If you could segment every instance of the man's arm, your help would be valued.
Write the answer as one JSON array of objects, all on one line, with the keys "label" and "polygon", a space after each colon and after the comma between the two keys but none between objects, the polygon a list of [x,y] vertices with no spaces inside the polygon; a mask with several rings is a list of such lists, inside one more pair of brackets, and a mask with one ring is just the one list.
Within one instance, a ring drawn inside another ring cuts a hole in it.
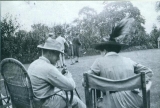
[{"label": "man's arm", "polygon": [[54,86],[60,89],[65,90],[71,90],[75,89],[75,83],[70,72],[68,72],[64,75],[60,74],[62,73],[57,70],[59,69],[51,69],[48,75],[47,76],[48,82],[52,84]]},{"label": "man's arm", "polygon": [[99,75],[92,70],[88,70],[87,73],[97,75],[97,76]]},{"label": "man's arm", "polygon": [[63,38],[64,44],[65,46],[69,47],[69,44],[65,38]]},{"label": "man's arm", "polygon": [[69,45],[67,41],[64,43],[65,47],[66,45],[68,49]]},{"label": "man's arm", "polygon": [[82,45],[82,44],[79,38],[76,40],[78,41],[78,45]]}]

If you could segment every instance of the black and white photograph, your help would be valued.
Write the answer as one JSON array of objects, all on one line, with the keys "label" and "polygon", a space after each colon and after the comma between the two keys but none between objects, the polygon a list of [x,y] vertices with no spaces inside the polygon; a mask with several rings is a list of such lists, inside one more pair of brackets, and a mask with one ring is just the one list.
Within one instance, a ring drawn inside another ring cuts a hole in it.
[{"label": "black and white photograph", "polygon": [[46,1],[0,1],[0,85],[0,108],[160,108],[160,1],[152,0],[147,1],[143,0],[123,1],[114,0],[106,1],[103,0],[99,1]]}]

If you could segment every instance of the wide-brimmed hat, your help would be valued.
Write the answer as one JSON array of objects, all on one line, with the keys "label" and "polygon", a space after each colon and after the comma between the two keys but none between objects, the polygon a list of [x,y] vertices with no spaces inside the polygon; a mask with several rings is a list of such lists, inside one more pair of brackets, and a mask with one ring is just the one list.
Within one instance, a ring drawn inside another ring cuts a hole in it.
[{"label": "wide-brimmed hat", "polygon": [[120,23],[113,27],[112,30],[111,34],[110,34],[108,39],[105,40],[104,38],[103,41],[97,44],[93,44],[93,47],[98,50],[102,50],[107,49],[116,48],[116,47],[120,49],[123,47],[124,49],[125,47],[126,49],[127,45],[121,42],[118,42],[116,38],[120,36],[126,36],[126,35],[129,31],[129,29],[133,21],[134,21],[133,18],[126,18],[121,21],[120,22]]},{"label": "wide-brimmed hat", "polygon": [[98,50],[109,49],[107,48],[114,47],[121,48],[126,46],[128,46],[122,43],[119,43],[115,41],[105,41],[107,42],[96,43],[98,44],[93,44],[93,47]]},{"label": "wide-brimmed hat", "polygon": [[58,42],[54,39],[50,38],[48,38],[45,42],[44,44],[41,44],[36,47],[43,49],[44,49],[57,51],[61,53],[63,53],[62,48],[62,44]]}]

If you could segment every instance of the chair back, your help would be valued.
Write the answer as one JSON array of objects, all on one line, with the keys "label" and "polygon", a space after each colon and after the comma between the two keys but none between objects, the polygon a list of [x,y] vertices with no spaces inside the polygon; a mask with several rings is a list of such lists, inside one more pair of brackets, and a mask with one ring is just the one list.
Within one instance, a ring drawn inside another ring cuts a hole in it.
[{"label": "chair back", "polygon": [[[4,108],[2,107],[6,108],[10,108],[11,104],[10,97],[8,94],[8,90],[7,92],[6,87],[4,84],[4,80],[1,78],[3,77],[0,77],[0,108]],[[1,76],[1,74],[0,75]]]},{"label": "chair back", "polygon": [[21,64],[18,60],[11,58],[7,58],[3,60],[2,59],[1,66],[1,73],[4,80],[4,82],[7,88],[10,95],[13,108],[33,108],[33,93],[31,84],[30,79],[25,68],[22,63]]},{"label": "chair back", "polygon": [[96,102],[97,98],[96,90],[107,91],[122,91],[138,89],[138,88],[142,89],[143,100],[143,104],[144,108],[150,108],[149,100],[147,100],[146,82],[145,79],[145,74],[143,71],[143,73],[135,75],[135,76],[128,78],[120,80],[113,80],[97,76],[92,74],[86,73],[83,74],[84,80],[85,96],[87,108],[97,108]]}]

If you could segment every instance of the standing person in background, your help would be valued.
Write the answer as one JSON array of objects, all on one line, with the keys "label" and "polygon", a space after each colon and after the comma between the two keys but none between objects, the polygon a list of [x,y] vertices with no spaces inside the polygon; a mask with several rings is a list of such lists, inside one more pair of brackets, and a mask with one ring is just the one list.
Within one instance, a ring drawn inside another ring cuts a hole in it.
[{"label": "standing person in background", "polygon": [[65,48],[65,45],[68,46],[68,44],[65,38],[63,37],[61,32],[59,31],[58,30],[57,35],[56,41],[57,41],[62,44],[62,50],[63,54],[60,54],[60,66],[61,68],[66,67],[65,60],[64,52]]},{"label": "standing person in background", "polygon": [[73,65],[74,64],[73,59],[74,54],[73,50],[73,46],[72,41],[73,39],[71,35],[72,35],[70,31],[68,31],[65,37],[66,37],[66,40],[69,46],[69,48],[68,46],[66,50],[67,54],[67,56],[70,60],[71,58],[71,65]]},{"label": "standing person in background", "polygon": [[75,63],[76,63],[80,62],[78,61],[79,57],[79,48],[81,45],[81,43],[79,39],[79,35],[78,31],[75,35],[75,37],[73,39],[72,44],[73,42],[73,47],[75,59]]},{"label": "standing person in background", "polygon": [[81,43],[79,39],[79,35],[78,31],[75,35],[75,37],[74,37],[72,42],[73,44],[73,48],[75,59],[75,63],[76,63],[80,62],[78,61],[79,57],[79,48],[81,45]]},{"label": "standing person in background", "polygon": [[72,38],[68,39],[69,47],[68,49],[69,51],[68,50],[70,58],[71,60],[71,65],[75,64],[74,63],[73,60],[74,53],[73,49]]},{"label": "standing person in background", "polygon": [[63,37],[65,37],[66,41],[68,44],[68,46],[65,45],[65,47],[64,51],[66,55],[64,56],[69,59],[70,59],[70,53],[69,49],[70,45],[69,40],[69,35],[67,34]]}]

